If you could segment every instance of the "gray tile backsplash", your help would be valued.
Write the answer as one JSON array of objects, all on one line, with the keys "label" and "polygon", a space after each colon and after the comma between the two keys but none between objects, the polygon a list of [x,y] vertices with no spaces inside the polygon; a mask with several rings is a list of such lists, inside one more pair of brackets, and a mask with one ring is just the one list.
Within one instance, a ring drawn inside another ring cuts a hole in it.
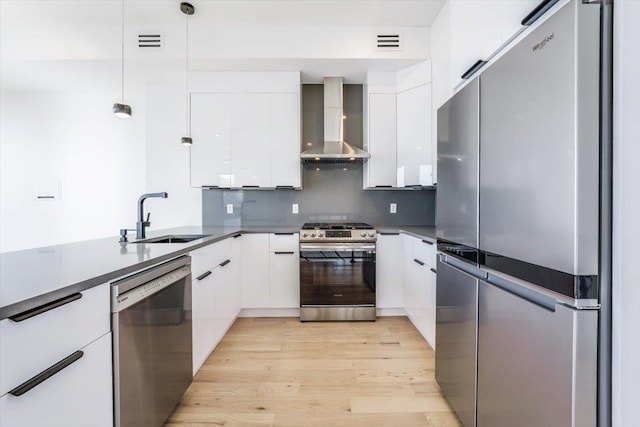
[{"label": "gray tile backsplash", "polygon": [[[435,190],[362,190],[362,163],[347,164],[305,164],[303,168],[303,190],[248,190],[202,189],[203,226],[255,226],[268,225],[299,226],[305,222],[328,221],[352,221],[383,225],[435,225]],[[315,143],[323,140],[323,85],[302,85],[302,112],[303,122],[301,151],[306,150],[308,142]],[[344,110],[346,117],[344,135],[346,141],[355,146],[362,147],[362,85],[344,85]],[[234,214],[226,214],[226,204],[234,204]],[[397,203],[397,214],[389,213],[391,203]],[[296,202],[299,206],[299,214],[293,214],[291,206]]]},{"label": "gray tile backsplash", "polygon": [[[271,225],[298,226],[305,222],[328,221],[359,221],[382,225],[435,225],[435,190],[362,190],[362,164],[339,165],[323,165],[305,164],[303,170],[303,190],[241,190],[203,189],[203,226],[250,226]],[[234,204],[234,214],[226,214],[226,204]],[[397,214],[389,213],[391,203],[397,203]],[[299,206],[299,214],[293,214],[291,206],[296,202]]]}]

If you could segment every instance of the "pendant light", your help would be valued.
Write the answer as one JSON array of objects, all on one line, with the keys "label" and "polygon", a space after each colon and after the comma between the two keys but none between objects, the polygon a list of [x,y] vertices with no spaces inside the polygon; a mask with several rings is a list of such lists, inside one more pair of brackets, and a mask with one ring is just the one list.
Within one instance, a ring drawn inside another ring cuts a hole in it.
[{"label": "pendant light", "polygon": [[121,57],[121,103],[114,103],[112,109],[114,115],[120,118],[130,118],[132,114],[132,110],[130,105],[124,103],[124,74],[125,70],[124,65],[125,38],[124,25],[124,0],[122,0],[121,7],[121,40],[122,38]]},{"label": "pendant light", "polygon": [[180,5],[180,9],[186,16],[186,37],[185,35],[186,55],[185,67],[186,75],[185,91],[186,97],[186,133],[188,135],[181,138],[181,145],[189,147],[193,145],[193,141],[190,135],[190,112],[189,81],[189,16],[195,14],[195,9],[193,5],[183,1]]}]

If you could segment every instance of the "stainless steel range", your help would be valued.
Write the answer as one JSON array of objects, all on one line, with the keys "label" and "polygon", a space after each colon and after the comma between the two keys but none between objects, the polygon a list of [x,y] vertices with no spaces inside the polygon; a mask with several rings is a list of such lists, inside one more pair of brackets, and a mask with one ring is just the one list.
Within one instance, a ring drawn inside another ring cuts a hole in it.
[{"label": "stainless steel range", "polygon": [[376,286],[375,282],[376,244],[377,235],[373,226],[363,223],[304,223],[300,232],[300,321],[374,321],[376,317]]}]

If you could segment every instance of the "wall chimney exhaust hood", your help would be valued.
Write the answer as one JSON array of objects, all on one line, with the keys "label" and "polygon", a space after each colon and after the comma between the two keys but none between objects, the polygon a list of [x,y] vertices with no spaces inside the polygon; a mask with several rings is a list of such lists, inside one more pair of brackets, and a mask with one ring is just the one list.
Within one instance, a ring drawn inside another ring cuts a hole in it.
[{"label": "wall chimney exhaust hood", "polygon": [[349,144],[343,140],[344,131],[343,116],[343,77],[324,77],[324,142],[301,153],[301,161],[332,162],[362,161],[370,158],[370,154],[360,149]]}]

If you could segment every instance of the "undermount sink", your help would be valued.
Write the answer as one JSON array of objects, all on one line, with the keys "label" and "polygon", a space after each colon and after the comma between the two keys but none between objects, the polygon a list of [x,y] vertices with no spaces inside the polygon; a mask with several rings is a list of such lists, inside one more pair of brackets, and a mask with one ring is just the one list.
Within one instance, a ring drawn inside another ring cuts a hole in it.
[{"label": "undermount sink", "polygon": [[199,239],[210,236],[205,234],[201,234],[197,235],[168,235],[134,241],[133,243],[184,243]]}]

